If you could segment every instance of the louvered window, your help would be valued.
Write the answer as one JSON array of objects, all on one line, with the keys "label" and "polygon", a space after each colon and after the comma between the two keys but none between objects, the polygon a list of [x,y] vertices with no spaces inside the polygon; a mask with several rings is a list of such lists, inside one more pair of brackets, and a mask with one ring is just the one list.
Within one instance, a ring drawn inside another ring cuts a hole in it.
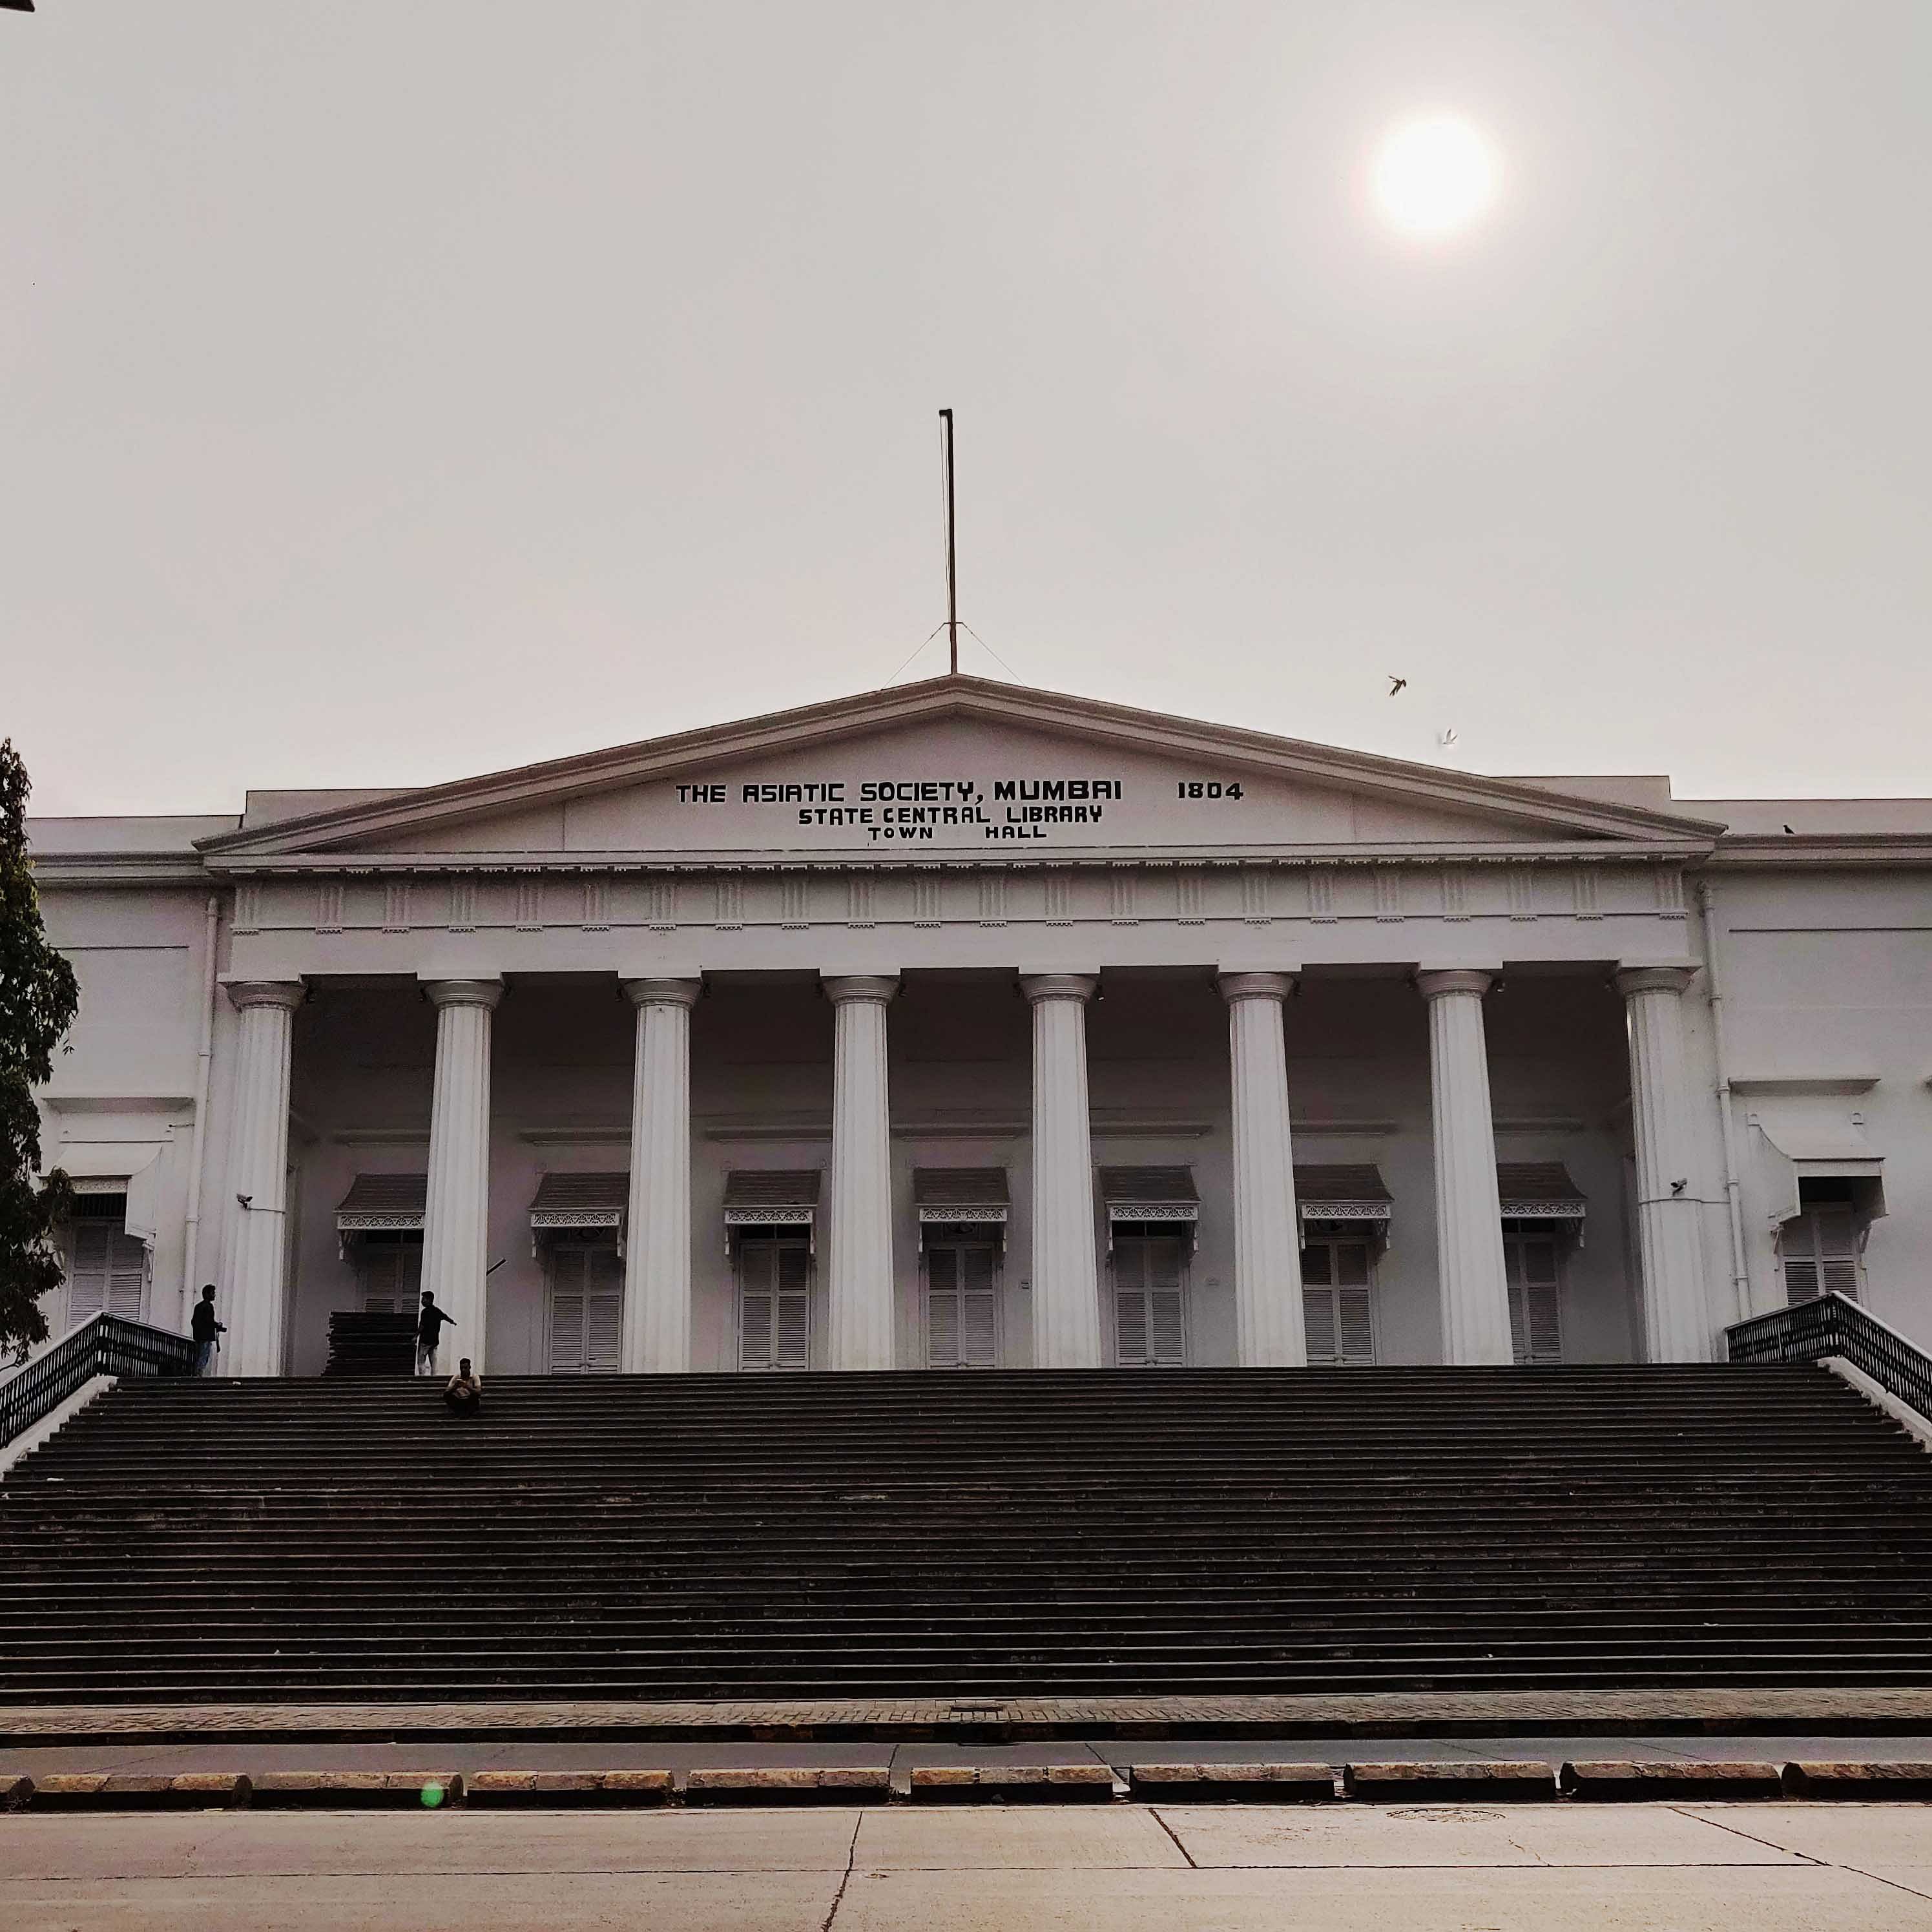
[{"label": "louvered window", "polygon": [[82,1196],[77,1200],[68,1244],[68,1316],[70,1326],[103,1312],[132,1320],[141,1318],[148,1259],[146,1246],[124,1231],[125,1197],[119,1195]]},{"label": "louvered window", "polygon": [[1808,1204],[1801,1214],[1783,1223],[1780,1246],[1788,1304],[1795,1305],[1832,1292],[1857,1300],[1860,1263],[1858,1248],[1859,1220],[1855,1207],[1846,1203]]},{"label": "louvered window", "polygon": [[356,1272],[362,1307],[366,1312],[415,1313],[419,1306],[423,1239],[419,1233],[364,1234],[356,1240]]},{"label": "louvered window", "polygon": [[808,1242],[801,1238],[761,1237],[747,1233],[736,1244],[740,1322],[739,1365],[742,1370],[806,1369],[809,1361],[809,1317],[812,1256]]},{"label": "louvered window", "polygon": [[1369,1365],[1374,1362],[1371,1244],[1364,1239],[1315,1238],[1300,1253],[1307,1359],[1311,1364]]},{"label": "louvered window", "polygon": [[1546,1234],[1512,1232],[1505,1228],[1504,1242],[1513,1357],[1518,1364],[1556,1364],[1562,1360],[1560,1317],[1561,1269],[1558,1238]]},{"label": "louvered window", "polygon": [[1116,1233],[1112,1253],[1116,1322],[1116,1359],[1119,1366],[1178,1366],[1186,1365],[1185,1285],[1187,1244],[1183,1238],[1171,1234],[1137,1235]]},{"label": "louvered window", "polygon": [[998,1250],[991,1241],[931,1239],[926,1247],[928,1366],[936,1368],[996,1366],[997,1364]]},{"label": "louvered window", "polygon": [[623,1269],[614,1242],[559,1240],[548,1244],[550,1315],[549,1369],[552,1374],[616,1372],[620,1368]]}]

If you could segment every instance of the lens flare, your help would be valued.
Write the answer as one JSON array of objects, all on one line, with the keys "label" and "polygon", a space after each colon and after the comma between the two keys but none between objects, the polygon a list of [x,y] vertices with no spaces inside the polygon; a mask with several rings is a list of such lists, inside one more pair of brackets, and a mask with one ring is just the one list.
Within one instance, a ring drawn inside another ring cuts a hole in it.
[{"label": "lens flare", "polygon": [[1425,237],[1443,237],[1464,228],[1486,210],[1494,198],[1500,173],[1497,158],[1490,143],[1472,124],[1458,116],[1444,114],[1422,118],[1400,128],[1385,141],[1377,158],[1373,175],[1374,196],[1383,214],[1393,225],[1408,233]]}]

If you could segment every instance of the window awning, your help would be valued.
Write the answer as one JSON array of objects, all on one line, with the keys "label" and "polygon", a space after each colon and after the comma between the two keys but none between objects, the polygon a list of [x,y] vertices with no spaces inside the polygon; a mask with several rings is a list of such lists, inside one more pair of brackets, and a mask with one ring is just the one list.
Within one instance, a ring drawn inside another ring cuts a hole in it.
[{"label": "window awning", "polygon": [[626,1172],[590,1173],[552,1173],[542,1175],[529,1211],[532,1230],[618,1229],[622,1225],[628,1198],[629,1176]]},{"label": "window awning", "polygon": [[1501,1215],[1504,1219],[1582,1222],[1586,1215],[1586,1201],[1561,1162],[1498,1164],[1497,1172]]},{"label": "window awning", "polygon": [[1296,1202],[1301,1220],[1340,1220],[1370,1224],[1385,1231],[1392,1214],[1392,1198],[1376,1165],[1297,1165],[1293,1170]]},{"label": "window awning", "polygon": [[1165,1221],[1194,1223],[1199,1219],[1199,1201],[1191,1170],[1185,1167],[1104,1167],[1099,1171],[1102,1196],[1108,1222]]},{"label": "window awning", "polygon": [[1754,1130],[1754,1166],[1766,1198],[1768,1222],[1774,1231],[1802,1211],[1801,1181],[1808,1178],[1856,1180],[1868,1184],[1858,1192],[1868,1218],[1882,1218],[1886,1213],[1883,1191],[1884,1157],[1866,1139],[1861,1118],[1823,1100],[1806,1097],[1764,1105],[1748,1116]]},{"label": "window awning", "polygon": [[724,1220],[728,1228],[774,1226],[812,1226],[815,1221],[821,1178],[818,1169],[804,1170],[733,1170],[728,1174],[724,1201]]},{"label": "window awning", "polygon": [[370,1232],[420,1231],[424,1226],[427,1190],[427,1174],[358,1174],[338,1206],[335,1223],[339,1234]]},{"label": "window awning", "polygon": [[921,1223],[1005,1223],[1009,1218],[1008,1174],[1004,1167],[947,1168],[916,1168],[914,1176],[914,1192],[917,1220]]},{"label": "window awning", "polygon": [[160,1145],[150,1142],[93,1142],[57,1148],[42,1163],[46,1172],[58,1168],[67,1174],[76,1194],[120,1193],[127,1191],[129,1180],[158,1161]]}]

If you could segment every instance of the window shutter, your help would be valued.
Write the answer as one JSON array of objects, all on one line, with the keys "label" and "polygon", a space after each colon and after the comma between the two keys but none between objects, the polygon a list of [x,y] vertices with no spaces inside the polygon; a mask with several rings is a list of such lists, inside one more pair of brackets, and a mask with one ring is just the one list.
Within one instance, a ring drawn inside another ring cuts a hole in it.
[{"label": "window shutter", "polygon": [[1858,1246],[1856,1219],[1850,1208],[1815,1210],[1816,1246],[1822,1292],[1836,1292],[1856,1300],[1858,1283]]},{"label": "window shutter", "polygon": [[1346,1364],[1372,1365],[1374,1359],[1370,1291],[1366,1286],[1344,1287],[1336,1290],[1336,1297],[1339,1307],[1340,1360]]},{"label": "window shutter", "polygon": [[1534,1363],[1559,1363],[1562,1359],[1559,1291],[1555,1282],[1526,1283],[1526,1319],[1530,1360]]},{"label": "window shutter", "polygon": [[1784,1223],[1780,1232],[1780,1247],[1788,1306],[1795,1306],[1816,1298],[1820,1292],[1818,1263],[1814,1249],[1812,1216],[1804,1214]]},{"label": "window shutter", "polygon": [[1184,1366],[1185,1349],[1182,1280],[1184,1262],[1182,1244],[1178,1238],[1162,1238],[1149,1241],[1149,1286],[1151,1359],[1160,1366]]},{"label": "window shutter", "polygon": [[1304,1311],[1308,1360],[1311,1364],[1333,1364],[1337,1359],[1337,1338],[1334,1290],[1324,1284],[1304,1288]]},{"label": "window shutter", "polygon": [[622,1267],[614,1244],[592,1246],[586,1252],[585,1350],[583,1365],[589,1372],[616,1372],[620,1366],[622,1295]]},{"label": "window shutter", "polygon": [[935,1246],[927,1251],[927,1358],[929,1368],[948,1368],[958,1365],[960,1342],[960,1313],[958,1288],[957,1251],[951,1247]]},{"label": "window shutter", "polygon": [[420,1239],[381,1244],[362,1243],[358,1258],[358,1274],[364,1312],[415,1312],[419,1300],[422,1252]]},{"label": "window shutter", "polygon": [[1304,1248],[1300,1256],[1301,1275],[1304,1286],[1328,1286],[1333,1282],[1334,1244],[1324,1241],[1318,1241]]},{"label": "window shutter", "polygon": [[1121,1366],[1145,1366],[1149,1360],[1148,1299],[1144,1282],[1138,1279],[1118,1281],[1116,1291],[1117,1360]]},{"label": "window shutter", "polygon": [[586,1297],[584,1368],[590,1372],[616,1372],[620,1366],[621,1296],[605,1293]]},{"label": "window shutter", "polygon": [[965,1366],[989,1367],[997,1366],[998,1298],[997,1271],[994,1250],[988,1246],[970,1248],[962,1253],[962,1362]]},{"label": "window shutter", "polygon": [[550,1366],[552,1373],[580,1373],[584,1366],[585,1298],[580,1290],[559,1288],[553,1292]]},{"label": "window shutter", "polygon": [[584,1368],[586,1313],[585,1275],[586,1256],[582,1248],[559,1244],[550,1252],[550,1372],[554,1374],[579,1373]]},{"label": "window shutter", "polygon": [[1518,1364],[1558,1363],[1562,1359],[1560,1320],[1560,1277],[1556,1240],[1550,1236],[1506,1235],[1504,1249],[1513,1360]]},{"label": "window shutter", "polygon": [[70,1326],[105,1310],[108,1304],[111,1228],[108,1223],[99,1221],[79,1221],[74,1224],[68,1293],[68,1319]]},{"label": "window shutter", "polygon": [[1510,1280],[1507,1286],[1513,1361],[1520,1366],[1529,1360],[1528,1334],[1523,1286],[1520,1279]]},{"label": "window shutter", "polygon": [[148,1259],[146,1247],[141,1241],[118,1230],[110,1230],[106,1306],[110,1314],[136,1322],[141,1318]]},{"label": "window shutter", "polygon": [[748,1280],[742,1288],[740,1298],[740,1366],[742,1370],[761,1370],[772,1366],[772,1298],[767,1286]]},{"label": "window shutter", "polygon": [[778,1244],[776,1258],[776,1327],[775,1366],[803,1370],[809,1366],[809,1294],[811,1258],[805,1244],[789,1242]]}]

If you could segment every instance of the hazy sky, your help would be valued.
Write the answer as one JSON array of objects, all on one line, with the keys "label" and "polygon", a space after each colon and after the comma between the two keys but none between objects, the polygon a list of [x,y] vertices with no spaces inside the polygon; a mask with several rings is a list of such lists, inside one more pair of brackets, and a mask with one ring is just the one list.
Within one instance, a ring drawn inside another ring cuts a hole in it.
[{"label": "hazy sky", "polygon": [[[1932,792],[1932,6],[1925,0],[1459,0],[703,4],[47,0],[0,25],[0,722],[29,758],[40,812],[237,809],[244,785],[424,783],[880,685],[944,615],[935,411],[958,412],[963,616],[1024,682],[1503,773],[1667,770],[1683,794]],[[1370,208],[1366,170],[1391,127],[1441,107],[1468,116],[1501,152],[1502,193],[1486,220],[1447,244],[1400,238]],[[968,639],[966,668],[1009,675]],[[902,675],[944,669],[937,641]]]}]

